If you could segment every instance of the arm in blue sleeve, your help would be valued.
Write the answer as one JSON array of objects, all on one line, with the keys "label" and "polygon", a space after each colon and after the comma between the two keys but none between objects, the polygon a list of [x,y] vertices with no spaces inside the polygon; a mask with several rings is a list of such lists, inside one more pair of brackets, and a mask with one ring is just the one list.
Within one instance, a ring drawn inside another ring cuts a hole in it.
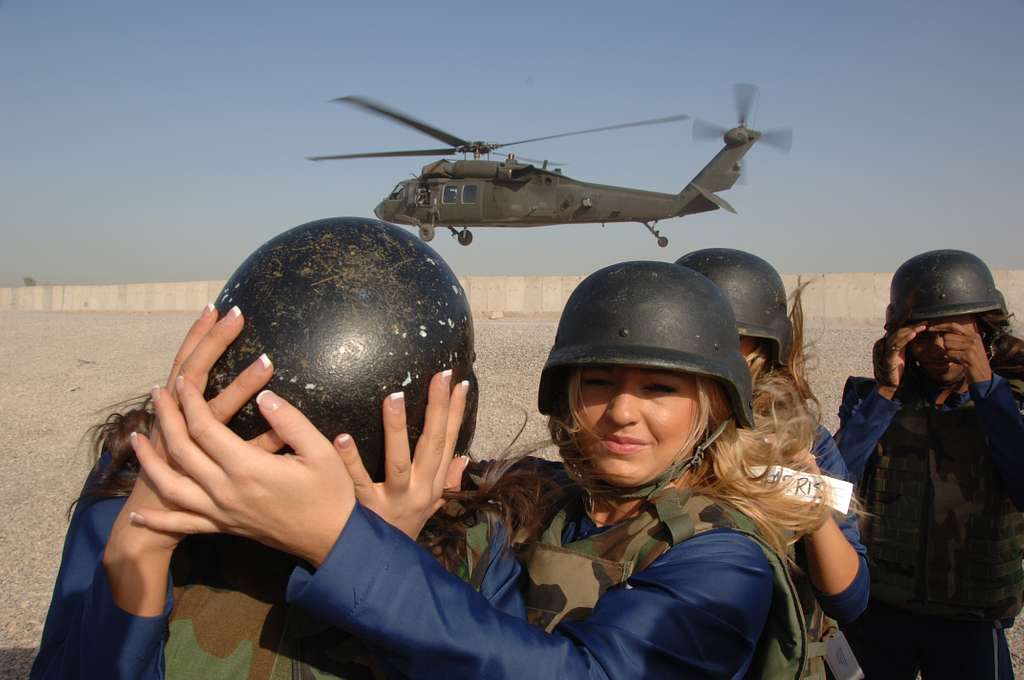
[{"label": "arm in blue sleeve", "polygon": [[890,401],[879,394],[876,386],[872,386],[871,391],[863,398],[853,389],[846,389],[839,413],[840,427],[835,436],[835,441],[848,469],[852,482],[860,479],[877,443],[885,432],[900,407],[899,402],[895,400]]},{"label": "arm in blue sleeve", "polygon": [[163,644],[167,618],[171,605],[170,596],[164,616],[138,617],[123,611],[114,603],[102,559],[114,520],[125,502],[124,498],[85,499],[77,505],[67,533],[61,562],[39,649],[30,674],[32,680],[64,680],[100,678],[150,679],[163,678]]},{"label": "arm in blue sleeve", "polygon": [[1021,410],[1024,406],[1013,392],[1008,381],[997,374],[993,374],[993,380],[970,385],[970,393],[978,415],[989,441],[992,457],[998,473],[1007,488],[1008,494],[1018,511],[1024,511],[1024,415]]},{"label": "arm in blue sleeve", "polygon": [[608,590],[587,620],[561,624],[552,635],[490,605],[481,594],[444,570],[432,556],[371,512],[358,505],[324,564],[314,574],[297,568],[289,582],[288,600],[381,650],[401,673],[409,677],[566,678],[612,678],[743,677],[765,623],[772,596],[772,572],[761,549],[746,536],[729,530],[715,530],[693,538],[669,550],[645,570],[633,576],[626,586]]},{"label": "arm in blue sleeve", "polygon": [[[825,614],[842,623],[852,622],[866,609],[870,592],[870,574],[868,565],[866,548],[861,542],[856,514],[851,512],[837,524],[848,542],[857,553],[859,562],[857,574],[849,586],[841,592],[829,595],[816,591],[816,597]],[[814,452],[817,463],[822,472],[835,478],[850,481],[850,475],[845,462],[834,440],[825,428],[819,426],[814,445]]]}]

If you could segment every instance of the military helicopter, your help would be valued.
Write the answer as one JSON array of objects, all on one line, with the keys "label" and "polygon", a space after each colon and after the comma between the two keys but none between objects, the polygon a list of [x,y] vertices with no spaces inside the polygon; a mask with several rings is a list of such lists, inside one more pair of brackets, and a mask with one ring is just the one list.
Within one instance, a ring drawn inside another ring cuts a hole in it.
[{"label": "military helicopter", "polygon": [[420,176],[399,182],[373,212],[382,220],[417,227],[423,241],[433,240],[437,227],[448,228],[461,245],[468,246],[474,239],[469,227],[537,227],[557,224],[639,222],[656,238],[658,246],[667,247],[668,239],[655,227],[660,220],[720,209],[737,212],[719,193],[732,187],[742,173],[741,160],[754,143],[760,141],[787,152],[792,142],[792,132],[785,128],[760,132],[748,127],[758,91],[755,85],[735,85],[735,104],[739,124],[729,130],[695,118],[693,132],[695,139],[722,136],[725,146],[677,195],[587,182],[565,176],[557,164],[518,157],[511,152],[503,160],[489,160],[490,154],[505,147],[577,135],[686,120],[691,117],[684,114],[500,143],[466,140],[361,96],[349,96],[332,99],[405,124],[449,145],[445,148],[373,152],[310,157],[312,161],[463,154],[463,160],[440,159],[423,166]]}]

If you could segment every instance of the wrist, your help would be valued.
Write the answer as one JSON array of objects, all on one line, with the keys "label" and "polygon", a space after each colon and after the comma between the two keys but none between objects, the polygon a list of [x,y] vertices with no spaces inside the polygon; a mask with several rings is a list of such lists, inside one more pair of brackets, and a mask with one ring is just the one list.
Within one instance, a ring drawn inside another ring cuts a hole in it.
[{"label": "wrist", "polygon": [[325,561],[347,525],[354,509],[356,502],[354,498],[346,498],[344,504],[329,521],[322,522],[320,526],[321,530],[311,536],[311,542],[296,554],[315,568],[319,568]]},{"label": "wrist", "polygon": [[878,390],[878,394],[887,400],[892,401],[894,397],[898,387],[891,386],[887,386],[879,385]]}]

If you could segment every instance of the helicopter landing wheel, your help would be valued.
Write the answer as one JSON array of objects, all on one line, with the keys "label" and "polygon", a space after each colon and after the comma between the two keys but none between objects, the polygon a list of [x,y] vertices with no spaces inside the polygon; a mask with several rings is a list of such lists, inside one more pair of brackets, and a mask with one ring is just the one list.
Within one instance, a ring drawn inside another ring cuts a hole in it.
[{"label": "helicopter landing wheel", "polygon": [[641,222],[656,239],[658,246],[663,248],[668,246],[668,239],[660,233],[660,231],[655,228],[657,221],[652,222]]},{"label": "helicopter landing wheel", "polygon": [[473,235],[467,228],[458,233],[457,239],[459,244],[463,246],[468,246],[472,243],[473,239]]},{"label": "helicopter landing wheel", "polygon": [[428,242],[433,239],[435,234],[435,230],[433,226],[428,226],[424,225],[419,227],[419,233],[420,237],[423,241]]}]

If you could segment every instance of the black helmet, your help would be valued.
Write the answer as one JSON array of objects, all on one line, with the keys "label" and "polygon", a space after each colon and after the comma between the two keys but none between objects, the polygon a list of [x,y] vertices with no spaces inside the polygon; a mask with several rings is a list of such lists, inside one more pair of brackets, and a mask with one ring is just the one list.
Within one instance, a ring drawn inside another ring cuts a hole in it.
[{"label": "black helmet", "polygon": [[711,281],[689,269],[662,262],[636,261],[609,266],[590,275],[579,284],[568,300],[560,318],[556,338],[541,376],[538,400],[540,412],[549,416],[556,412],[568,369],[589,365],[630,365],[682,371],[716,378],[724,387],[730,399],[736,419],[743,427],[752,425],[751,380],[746,363],[740,351],[734,318],[727,299]]},{"label": "black helmet", "polygon": [[957,315],[999,310],[1006,313],[1005,301],[1001,292],[997,290],[990,270],[982,260],[973,254],[959,250],[935,250],[920,254],[904,262],[894,274],[890,288],[890,302],[886,311],[886,329],[891,330],[907,323]]},{"label": "black helmet", "polygon": [[678,259],[675,263],[691,268],[709,278],[724,292],[730,303],[736,318],[737,328],[740,335],[772,340],[773,359],[782,365],[786,363],[792,343],[792,327],[787,314],[787,297],[783,282],[777,271],[765,260],[748,252],[725,248],[710,248],[691,252]]},{"label": "black helmet", "polygon": [[[298,226],[270,240],[248,257],[226,283],[215,304],[222,314],[237,304],[245,316],[244,330],[212,369],[207,394],[209,399],[265,351],[276,367],[269,387],[300,409],[329,439],[344,431],[353,434],[368,472],[379,481],[383,472],[382,398],[394,391],[404,390],[410,437],[414,444],[421,431],[429,382],[434,373],[453,368],[453,384],[469,378],[471,385],[458,451],[467,451],[475,429],[477,390],[472,366],[475,358],[473,324],[468,300],[454,273],[440,256],[425,243],[400,228],[373,219],[349,218],[325,219]],[[269,428],[252,400],[228,424],[237,434],[248,439]]]}]

